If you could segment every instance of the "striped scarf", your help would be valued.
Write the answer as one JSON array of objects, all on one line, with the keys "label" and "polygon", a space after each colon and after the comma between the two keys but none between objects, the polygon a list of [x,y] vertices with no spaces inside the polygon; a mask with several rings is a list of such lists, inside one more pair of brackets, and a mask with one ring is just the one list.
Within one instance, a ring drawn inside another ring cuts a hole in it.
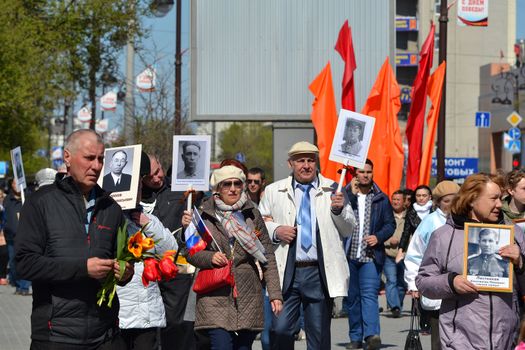
[{"label": "striped scarf", "polygon": [[213,196],[216,207],[216,213],[223,227],[224,227],[230,238],[233,237],[237,240],[243,249],[262,264],[266,264],[267,260],[265,256],[265,249],[253,229],[248,226],[241,211],[240,210],[248,200],[247,195],[243,192],[238,202],[230,206],[225,204],[217,195]]}]

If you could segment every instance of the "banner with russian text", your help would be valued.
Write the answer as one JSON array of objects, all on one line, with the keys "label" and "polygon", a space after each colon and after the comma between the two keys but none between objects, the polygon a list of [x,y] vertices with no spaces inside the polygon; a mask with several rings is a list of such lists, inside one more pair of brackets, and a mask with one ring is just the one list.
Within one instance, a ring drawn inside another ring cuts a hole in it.
[{"label": "banner with russian text", "polygon": [[460,0],[458,4],[457,17],[458,21],[458,25],[463,26],[475,26],[484,27],[488,26],[488,0]]}]

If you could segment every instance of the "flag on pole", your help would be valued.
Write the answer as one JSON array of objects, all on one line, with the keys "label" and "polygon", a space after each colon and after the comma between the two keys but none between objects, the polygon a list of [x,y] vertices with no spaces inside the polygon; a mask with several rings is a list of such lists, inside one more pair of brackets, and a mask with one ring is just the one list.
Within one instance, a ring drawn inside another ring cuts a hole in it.
[{"label": "flag on pole", "polygon": [[198,212],[197,208],[194,208],[192,216],[192,221],[186,229],[184,233],[185,236],[186,246],[189,252],[190,256],[192,256],[196,253],[206,248],[208,244],[214,240],[212,235],[206,226],[204,222]]},{"label": "flag on pole", "polygon": [[431,169],[432,155],[434,148],[435,134],[439,117],[443,86],[445,79],[446,67],[446,63],[444,60],[430,77],[428,83],[428,90],[427,92],[430,98],[432,105],[427,117],[427,129],[421,162],[419,177],[420,184],[429,185]]},{"label": "flag on pole", "polygon": [[354,52],[351,28],[348,24],[348,20],[346,20],[340,30],[336,44],[334,49],[338,52],[345,63],[345,67],[342,82],[342,98],[341,102],[342,108],[352,111],[355,111],[355,100],[354,77],[353,73],[356,68],[355,54]]},{"label": "flag on pole", "polygon": [[324,69],[320,73],[309,85],[309,89],[314,96],[314,100],[312,104],[312,122],[315,128],[317,137],[317,143],[319,150],[319,158],[321,174],[325,177],[335,181],[337,178],[337,171],[340,166],[337,162],[330,161],[329,157],[335,132],[337,125],[337,116],[335,98],[333,87],[330,62],[328,62]]},{"label": "flag on pole", "polygon": [[432,22],[430,31],[425,41],[420,53],[420,60],[417,74],[414,81],[413,90],[412,101],[407,123],[406,132],[409,150],[408,153],[408,164],[406,176],[406,188],[413,189],[419,185],[419,171],[421,162],[422,150],[422,144],[427,94],[427,84],[430,73],[430,69],[433,63],[434,41],[435,26]]},{"label": "flag on pole", "polygon": [[379,73],[375,83],[363,108],[361,113],[376,118],[374,130],[369,150],[368,157],[374,164],[374,182],[390,197],[392,193],[399,189],[402,177],[404,155],[401,136],[398,123],[397,115],[401,107],[400,96],[400,89],[387,57]]}]

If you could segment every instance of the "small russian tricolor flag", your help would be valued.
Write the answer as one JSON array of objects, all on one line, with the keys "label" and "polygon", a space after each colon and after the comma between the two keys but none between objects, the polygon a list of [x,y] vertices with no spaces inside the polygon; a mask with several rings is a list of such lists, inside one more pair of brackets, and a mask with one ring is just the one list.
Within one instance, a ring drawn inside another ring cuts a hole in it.
[{"label": "small russian tricolor flag", "polygon": [[192,217],[192,221],[186,229],[184,234],[185,236],[186,246],[191,256],[200,251],[205,249],[207,245],[213,240],[212,236],[198,212],[197,208],[194,208]]}]

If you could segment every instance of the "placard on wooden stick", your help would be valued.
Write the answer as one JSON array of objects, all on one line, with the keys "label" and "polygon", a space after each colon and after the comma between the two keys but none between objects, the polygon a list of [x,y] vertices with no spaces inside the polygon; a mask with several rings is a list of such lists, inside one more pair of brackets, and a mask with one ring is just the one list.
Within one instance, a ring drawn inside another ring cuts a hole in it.
[{"label": "placard on wooden stick", "polygon": [[330,160],[358,168],[363,168],[366,161],[375,124],[375,118],[365,115],[343,109],[341,109],[339,116],[337,127],[335,133],[329,158]]}]

